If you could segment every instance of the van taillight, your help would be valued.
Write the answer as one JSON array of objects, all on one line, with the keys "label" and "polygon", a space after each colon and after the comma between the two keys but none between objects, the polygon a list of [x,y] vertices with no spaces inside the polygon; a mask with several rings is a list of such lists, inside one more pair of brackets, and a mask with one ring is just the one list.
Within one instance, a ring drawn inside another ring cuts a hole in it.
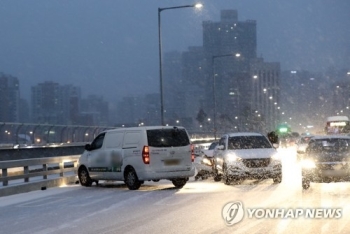
[{"label": "van taillight", "polygon": [[193,163],[195,158],[194,151],[194,146],[195,145],[191,144],[191,159]]},{"label": "van taillight", "polygon": [[145,146],[143,147],[142,156],[144,164],[149,164],[150,160],[149,153],[149,146]]}]

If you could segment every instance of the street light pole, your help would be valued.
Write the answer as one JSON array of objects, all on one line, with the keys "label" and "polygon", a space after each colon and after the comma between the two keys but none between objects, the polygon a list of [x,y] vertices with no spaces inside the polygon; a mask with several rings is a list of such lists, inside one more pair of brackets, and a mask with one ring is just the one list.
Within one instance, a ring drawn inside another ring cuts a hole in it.
[{"label": "street light pole", "polygon": [[217,134],[216,114],[216,89],[215,74],[214,63],[216,58],[227,57],[231,57],[235,55],[233,54],[225,54],[223,55],[213,55],[212,58],[212,65],[213,83],[213,90],[214,108],[214,120],[213,118],[214,126],[214,135],[215,141],[217,138],[216,136]]},{"label": "street light pole", "polygon": [[204,5],[198,3],[196,4],[171,7],[162,8],[158,8],[158,31],[159,51],[159,67],[160,87],[160,103],[161,121],[161,125],[164,126],[165,125],[164,120],[164,110],[163,91],[163,83],[162,60],[162,52],[161,33],[161,12],[165,10],[167,10],[183,8],[193,7],[200,8]]}]

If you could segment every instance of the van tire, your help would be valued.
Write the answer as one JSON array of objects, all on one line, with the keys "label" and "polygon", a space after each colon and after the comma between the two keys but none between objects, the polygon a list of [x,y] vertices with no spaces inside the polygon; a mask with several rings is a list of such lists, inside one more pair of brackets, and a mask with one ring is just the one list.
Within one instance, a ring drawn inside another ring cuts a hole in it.
[{"label": "van tire", "polygon": [[81,167],[78,172],[78,175],[79,181],[82,186],[89,187],[92,185],[93,181],[90,177],[89,174],[89,173],[85,167]]},{"label": "van tire", "polygon": [[141,181],[138,180],[138,177],[134,169],[133,168],[129,168],[125,173],[125,183],[129,189],[130,190],[137,190],[139,189],[141,185]]},{"label": "van tire", "polygon": [[172,181],[173,185],[177,188],[182,188],[187,182],[187,178],[183,178],[179,179],[173,179]]}]

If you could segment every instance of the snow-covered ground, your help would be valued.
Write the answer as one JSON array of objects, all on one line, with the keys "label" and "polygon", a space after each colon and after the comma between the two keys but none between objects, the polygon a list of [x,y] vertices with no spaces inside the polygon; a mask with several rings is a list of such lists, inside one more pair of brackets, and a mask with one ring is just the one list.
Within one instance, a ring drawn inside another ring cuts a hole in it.
[{"label": "snow-covered ground", "polygon": [[[225,185],[221,182],[215,182],[211,179],[194,181],[194,177],[180,190],[174,188],[170,181],[146,182],[138,191],[129,191],[123,183],[104,182],[99,185],[88,188],[77,185],[73,185],[0,198],[0,233],[299,233],[350,233],[350,206],[348,202],[350,198],[350,183],[338,183],[320,184],[312,183],[309,190],[303,191],[301,185],[301,176],[299,166],[295,159],[295,151],[291,149],[280,149],[283,160],[283,180],[281,184],[274,184],[272,179],[259,181],[248,180],[238,185]],[[318,218],[292,217],[262,218],[255,216],[249,217],[248,209],[275,209],[294,210],[299,209],[306,210],[307,208],[316,209],[341,209],[342,218]],[[231,226],[226,225],[222,216],[222,210],[226,203],[240,201],[245,209],[243,220]]]}]

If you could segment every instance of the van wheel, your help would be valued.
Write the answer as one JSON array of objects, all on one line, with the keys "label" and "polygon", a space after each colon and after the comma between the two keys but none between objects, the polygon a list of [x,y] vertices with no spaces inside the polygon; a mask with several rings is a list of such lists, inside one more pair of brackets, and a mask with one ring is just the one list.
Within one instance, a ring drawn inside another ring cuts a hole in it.
[{"label": "van wheel", "polygon": [[214,166],[213,171],[214,172],[213,175],[214,181],[217,182],[221,181],[222,177],[218,172],[218,171]]},{"label": "van wheel", "polygon": [[134,169],[133,170],[132,168],[128,170],[125,175],[125,183],[129,189],[130,190],[136,190],[140,188],[141,184],[141,183],[138,179],[137,175]]},{"label": "van wheel", "polygon": [[186,184],[187,180],[186,178],[182,179],[176,179],[172,180],[173,185],[177,188],[181,188]]},{"label": "van wheel", "polygon": [[90,187],[92,185],[93,181],[90,177],[88,172],[86,168],[84,167],[83,167],[79,169],[78,174],[79,180],[81,185],[86,187]]}]

